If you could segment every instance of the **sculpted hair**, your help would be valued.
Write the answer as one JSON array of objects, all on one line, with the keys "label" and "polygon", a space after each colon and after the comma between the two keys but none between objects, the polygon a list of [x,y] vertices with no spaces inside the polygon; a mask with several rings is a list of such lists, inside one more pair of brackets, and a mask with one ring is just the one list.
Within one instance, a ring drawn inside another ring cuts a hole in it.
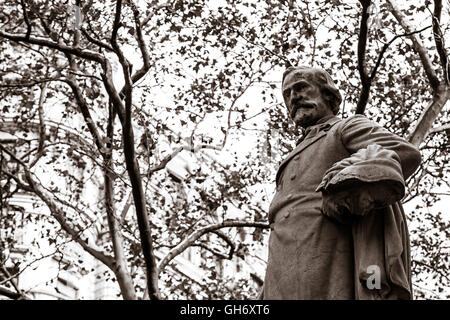
[{"label": "sculpted hair", "polygon": [[337,114],[339,111],[339,106],[342,101],[342,97],[333,80],[329,74],[324,70],[304,66],[294,67],[291,66],[286,69],[283,74],[282,79],[282,86],[284,83],[284,81],[287,75],[297,70],[300,73],[308,73],[313,75],[313,81],[320,89],[325,98],[334,114]]}]

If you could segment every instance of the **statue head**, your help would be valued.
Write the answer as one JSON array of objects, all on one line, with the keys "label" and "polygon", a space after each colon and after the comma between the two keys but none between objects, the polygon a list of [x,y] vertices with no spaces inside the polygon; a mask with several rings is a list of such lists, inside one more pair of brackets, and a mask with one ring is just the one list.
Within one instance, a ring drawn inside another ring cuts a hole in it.
[{"label": "statue head", "polygon": [[334,115],[338,113],[342,98],[330,75],[325,70],[314,68],[301,66],[299,67],[290,67],[283,73],[282,88],[283,97],[290,116],[297,125],[305,128],[314,124],[323,117],[330,115]]}]

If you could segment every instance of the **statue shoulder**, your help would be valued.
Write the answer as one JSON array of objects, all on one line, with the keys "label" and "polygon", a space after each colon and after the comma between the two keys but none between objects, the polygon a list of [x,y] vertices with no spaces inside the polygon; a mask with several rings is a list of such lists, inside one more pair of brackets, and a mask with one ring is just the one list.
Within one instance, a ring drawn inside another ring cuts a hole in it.
[{"label": "statue shoulder", "polygon": [[381,127],[380,125],[364,116],[365,115],[356,114],[358,115],[353,115],[341,121],[340,126],[343,130],[354,127]]}]

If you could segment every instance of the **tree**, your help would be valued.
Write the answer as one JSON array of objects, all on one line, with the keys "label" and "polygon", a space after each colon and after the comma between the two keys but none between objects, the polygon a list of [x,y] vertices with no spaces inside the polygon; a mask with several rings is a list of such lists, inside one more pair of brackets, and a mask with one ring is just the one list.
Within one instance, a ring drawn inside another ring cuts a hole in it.
[{"label": "tree", "polygon": [[[441,196],[429,191],[445,183],[448,172],[443,164],[448,160],[448,112],[444,107],[449,97],[447,48],[444,41],[448,26],[441,23],[441,16],[450,14],[440,1],[399,9],[394,2],[363,1],[350,5],[340,1],[228,1],[220,5],[209,1],[180,1],[158,2],[108,1],[102,4],[91,1],[76,1],[72,7],[48,0],[23,1],[4,1],[0,25],[3,124],[12,119],[2,130],[12,133],[34,131],[32,139],[22,135],[12,144],[1,144],[2,154],[8,161],[2,163],[3,200],[21,190],[37,196],[48,208],[66,235],[111,269],[125,299],[142,297],[144,289],[139,279],[145,277],[149,298],[205,295],[209,297],[251,297],[237,290],[232,296],[217,273],[215,261],[236,256],[246,259],[253,251],[252,244],[265,242],[268,226],[264,219],[269,197],[262,186],[273,181],[276,164],[292,147],[298,131],[289,124],[279,93],[279,76],[286,65],[309,64],[330,70],[344,95],[342,114],[363,113],[398,134],[406,136],[423,151],[424,162],[408,183],[408,200],[422,198],[429,207]],[[419,206],[410,217],[412,223],[425,222],[412,231],[413,248],[420,255],[414,259],[414,272],[439,277],[438,290],[444,287],[449,261],[442,253],[448,243],[444,235],[449,222],[439,215],[424,215],[425,208]],[[211,276],[205,283],[196,283],[187,294],[184,283],[194,284],[193,279],[164,276],[173,258],[192,246],[200,247],[204,259],[201,265]],[[170,161],[183,154],[188,154],[201,165],[182,182],[167,169]],[[87,210],[99,226],[107,219],[108,239],[100,249],[89,242],[84,232],[93,227],[87,222],[79,223]],[[252,227],[252,241],[242,240],[236,245],[232,238],[240,228]],[[252,138],[256,150],[233,150],[240,140]],[[83,192],[96,188],[101,201],[83,201]],[[416,29],[409,26],[406,17],[421,17],[426,23]],[[256,286],[249,277],[236,288],[252,288],[249,294],[256,294]],[[245,214],[246,220],[227,220],[233,209]],[[178,199],[180,182],[188,191],[184,199]],[[118,209],[133,206],[134,218]],[[166,252],[164,257],[156,258],[154,252]],[[64,120],[67,127],[50,122]],[[50,114],[50,104],[59,106]],[[99,181],[89,183],[91,174]],[[425,292],[417,296],[429,297]]]}]

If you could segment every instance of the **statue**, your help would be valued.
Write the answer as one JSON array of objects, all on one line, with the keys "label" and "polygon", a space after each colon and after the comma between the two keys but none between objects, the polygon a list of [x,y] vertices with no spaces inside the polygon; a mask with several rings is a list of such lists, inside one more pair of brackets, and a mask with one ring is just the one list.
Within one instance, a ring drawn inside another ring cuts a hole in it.
[{"label": "statue", "polygon": [[276,175],[276,192],[269,209],[270,234],[268,264],[260,299],[412,299],[409,237],[405,217],[400,200],[404,195],[405,181],[419,166],[421,159],[419,151],[411,144],[361,115],[356,115],[344,120],[336,117],[342,98],[331,77],[326,71],[307,67],[289,67],[283,74],[282,93],[290,118],[299,126],[305,129],[303,138],[298,141],[296,147],[281,164]]}]

